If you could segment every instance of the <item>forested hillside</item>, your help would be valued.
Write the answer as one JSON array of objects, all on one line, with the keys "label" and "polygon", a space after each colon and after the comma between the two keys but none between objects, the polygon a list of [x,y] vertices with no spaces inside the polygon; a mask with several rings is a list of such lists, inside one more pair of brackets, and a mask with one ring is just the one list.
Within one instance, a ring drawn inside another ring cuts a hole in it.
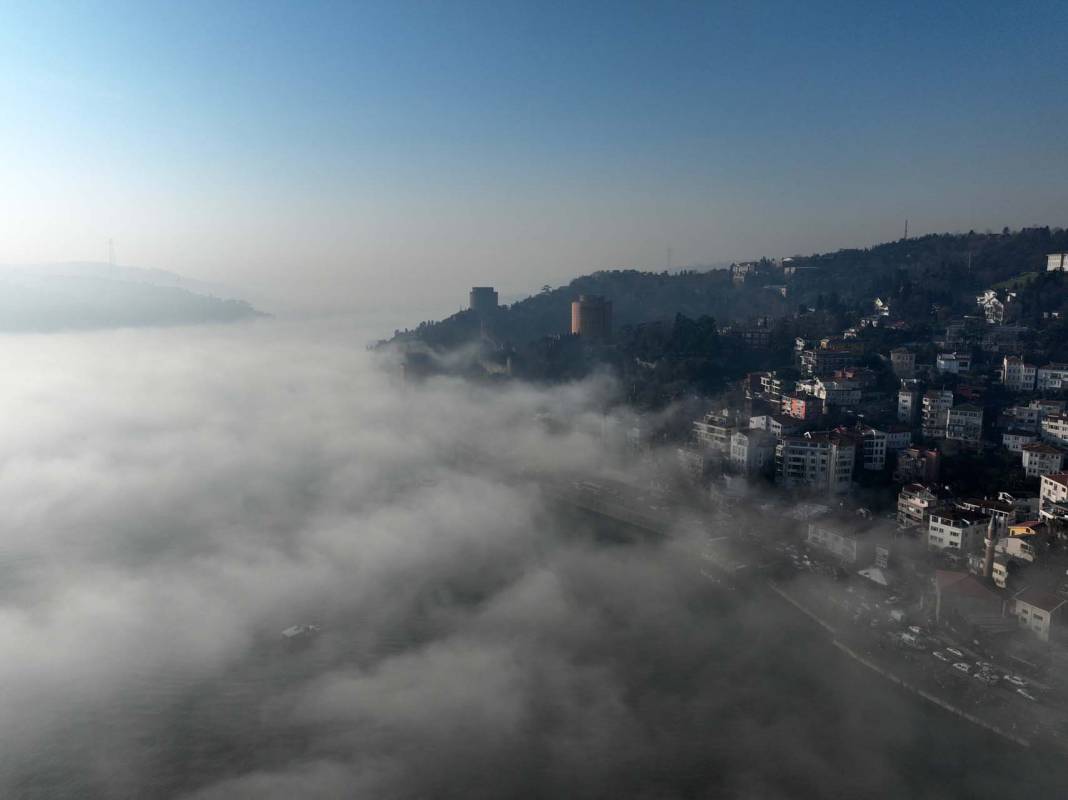
[{"label": "forested hillside", "polygon": [[[896,315],[921,323],[937,321],[932,316],[935,306],[944,314],[973,313],[976,293],[995,286],[1021,289],[1022,315],[1026,319],[1068,304],[1068,290],[1058,276],[1044,276],[1046,253],[1068,251],[1068,231],[1046,227],[996,233],[938,234],[882,244],[870,248],[794,257],[780,262],[762,261],[743,279],[733,281],[728,270],[657,272],[633,270],[598,271],[502,308],[486,323],[494,339],[519,345],[541,337],[568,333],[570,321],[570,303],[581,294],[600,294],[613,302],[615,329],[643,322],[672,321],[680,314],[693,319],[709,315],[720,323],[743,322],[758,316],[777,318],[793,315],[799,308],[826,309],[849,313],[869,313],[873,297],[882,297],[893,303]],[[453,347],[478,337],[483,325],[474,314],[464,311],[439,322],[424,322],[413,330],[398,332],[397,340],[417,340],[438,348]]]}]

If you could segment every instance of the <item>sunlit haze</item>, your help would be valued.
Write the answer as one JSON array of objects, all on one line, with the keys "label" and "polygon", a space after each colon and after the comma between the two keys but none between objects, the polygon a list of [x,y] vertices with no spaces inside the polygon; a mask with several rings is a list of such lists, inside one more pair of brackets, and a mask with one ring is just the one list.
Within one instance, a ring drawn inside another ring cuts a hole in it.
[{"label": "sunlit haze", "polygon": [[467,286],[490,282],[512,297],[597,269],[624,266],[662,269],[670,256],[673,267],[868,245],[898,236],[907,217],[914,233],[1055,224],[1068,198],[1066,5],[945,4],[445,3],[4,3],[0,7],[0,149],[0,263],[102,260],[110,238],[120,263],[167,269],[271,298],[266,305],[364,309],[386,305],[445,313],[461,307]]}]

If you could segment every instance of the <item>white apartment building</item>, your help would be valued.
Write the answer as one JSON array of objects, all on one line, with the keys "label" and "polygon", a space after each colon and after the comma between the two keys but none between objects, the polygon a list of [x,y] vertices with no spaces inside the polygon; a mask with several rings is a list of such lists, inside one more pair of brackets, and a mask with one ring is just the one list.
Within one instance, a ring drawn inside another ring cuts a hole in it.
[{"label": "white apartment building", "polygon": [[1063,468],[1064,458],[1063,451],[1049,444],[1042,442],[1036,442],[1022,446],[1022,463],[1027,477],[1038,477],[1042,475],[1059,472]]},{"label": "white apartment building", "polygon": [[1043,391],[1051,391],[1063,389],[1068,389],[1068,364],[1054,363],[1050,363],[1037,369],[1036,385],[1038,390]]},{"label": "white apartment building", "polygon": [[1064,447],[1068,447],[1068,415],[1062,414],[1056,414],[1047,416],[1041,419],[1041,439],[1045,442]]},{"label": "white apartment building", "polygon": [[1034,365],[1026,363],[1023,359],[1015,356],[1004,356],[1001,371],[1001,379],[1004,386],[1011,391],[1033,391],[1036,385],[1037,369]]},{"label": "white apartment building", "polygon": [[903,388],[899,390],[898,394],[897,411],[897,419],[902,422],[911,423],[915,420],[919,406],[919,395],[917,391]]},{"label": "white apartment building", "polygon": [[899,526],[907,528],[927,527],[930,514],[932,510],[939,506],[939,498],[929,489],[925,485],[915,483],[904,486],[899,493],[897,505],[897,522]]},{"label": "white apartment building", "polygon": [[838,434],[810,433],[800,436],[788,436],[780,440],[776,448],[776,466],[779,479],[786,488],[806,488],[835,494],[847,492],[851,487],[856,445],[851,437]]},{"label": "white apartment building", "polygon": [[981,407],[969,404],[961,404],[950,409],[948,413],[945,434],[946,439],[959,441],[971,444],[978,444],[982,437],[983,410]]},{"label": "white apartment building", "polygon": [[1005,293],[1005,300],[1000,299],[996,290],[987,290],[976,298],[978,307],[989,324],[998,325],[1005,323],[1006,313],[1006,305],[1016,299],[1015,293]]},{"label": "white apartment building", "polygon": [[1002,443],[1010,452],[1022,452],[1024,446],[1036,442],[1038,438],[1037,434],[1013,428],[1007,431],[1002,434]]},{"label": "white apartment building", "polygon": [[733,466],[745,475],[754,475],[770,468],[774,462],[775,444],[775,437],[765,431],[759,430],[736,431],[731,438],[730,461]]},{"label": "white apartment building", "polygon": [[930,549],[951,549],[965,554],[976,550],[981,544],[989,523],[989,518],[979,513],[960,510],[937,512],[930,514],[927,537],[927,543]]},{"label": "white apartment building", "polygon": [[1068,253],[1056,253],[1047,255],[1047,271],[1068,271]]},{"label": "white apartment building", "polygon": [[1064,519],[1068,513],[1068,473],[1062,472],[1059,473],[1040,475],[1040,484],[1039,514],[1041,519]]},{"label": "white apartment building", "polygon": [[948,390],[930,390],[924,393],[922,404],[922,430],[925,437],[937,437],[944,436],[949,412],[953,405],[953,392]]},{"label": "white apartment building", "polygon": [[693,425],[695,441],[701,446],[722,453],[728,453],[731,445],[731,438],[736,428],[720,416],[715,414],[709,414],[704,419],[695,421]]},{"label": "white apartment building", "polygon": [[951,353],[941,353],[936,356],[936,368],[938,372],[947,373],[956,375],[971,370],[971,356],[966,354],[953,352]]}]

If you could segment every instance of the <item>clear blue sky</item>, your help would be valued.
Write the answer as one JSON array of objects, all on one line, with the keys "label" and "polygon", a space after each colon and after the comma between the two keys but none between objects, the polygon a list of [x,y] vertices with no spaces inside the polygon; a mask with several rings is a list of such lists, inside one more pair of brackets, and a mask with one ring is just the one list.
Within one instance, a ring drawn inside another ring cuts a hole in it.
[{"label": "clear blue sky", "polygon": [[663,265],[669,246],[678,265],[863,245],[898,236],[906,215],[914,232],[1068,222],[1068,3],[963,4],[822,3],[309,3],[238,2],[12,3],[0,1],[0,219],[0,262],[98,259],[113,236],[120,261],[263,288],[310,302],[363,306],[377,302],[459,306],[470,283],[491,283],[516,292],[597,268]]}]

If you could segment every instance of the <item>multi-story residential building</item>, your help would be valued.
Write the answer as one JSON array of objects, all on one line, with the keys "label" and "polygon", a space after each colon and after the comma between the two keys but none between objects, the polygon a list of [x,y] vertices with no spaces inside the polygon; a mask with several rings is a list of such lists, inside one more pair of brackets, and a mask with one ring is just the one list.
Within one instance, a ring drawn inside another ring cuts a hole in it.
[{"label": "multi-story residential building", "polygon": [[676,454],[680,469],[695,483],[699,483],[704,477],[708,462],[705,451],[691,445],[676,448]]},{"label": "multi-story residential building", "polygon": [[1039,391],[1051,391],[1064,389],[1068,389],[1068,364],[1056,363],[1049,363],[1037,369],[1036,386]]},{"label": "multi-story residential building", "polygon": [[986,328],[983,334],[980,347],[984,352],[994,354],[1001,354],[1017,352],[1022,348],[1025,338],[1032,332],[1029,327],[1021,325],[991,325]]},{"label": "multi-story residential building", "polygon": [[826,406],[854,406],[860,403],[862,395],[861,387],[852,381],[830,381],[816,380],[815,395],[823,401]]},{"label": "multi-story residential building", "polygon": [[787,394],[782,396],[781,403],[781,413],[785,416],[804,421],[815,419],[822,415],[824,402],[815,396],[802,394]]},{"label": "multi-story residential building", "polygon": [[1042,520],[1068,520],[1068,472],[1040,475],[1040,496],[1039,515]]},{"label": "multi-story residential building", "polygon": [[993,518],[996,531],[1003,535],[1011,524],[1016,521],[1016,509],[1014,505],[1008,502],[997,499],[977,498],[964,500],[958,503],[959,508],[965,511],[980,513],[988,518]]},{"label": "multi-story residential building", "polygon": [[768,431],[768,424],[771,418],[771,414],[765,413],[754,414],[749,417],[749,429]]},{"label": "multi-story residential building", "polygon": [[1064,414],[1053,414],[1042,417],[1040,425],[1041,425],[1040,437],[1044,442],[1064,447],[1068,447],[1068,415]]},{"label": "multi-story residential building", "polygon": [[944,436],[948,419],[949,412],[953,405],[953,392],[948,390],[930,390],[924,393],[922,404],[922,431],[924,436],[931,438]]},{"label": "multi-story residential building", "polygon": [[978,308],[989,324],[1002,325],[1006,320],[1008,306],[1016,299],[1016,294],[1012,292],[1004,292],[1000,293],[996,290],[991,289],[976,297]]},{"label": "multi-story residential building", "polygon": [[883,431],[886,436],[886,448],[888,453],[897,453],[910,447],[912,443],[912,429],[910,426],[897,424],[876,425],[877,429]]},{"label": "multi-story residential building", "polygon": [[1003,415],[1007,426],[1013,429],[1024,431],[1038,431],[1042,413],[1033,403],[1026,405],[1017,405],[1006,408]]},{"label": "multi-story residential building", "polygon": [[1064,464],[1064,452],[1050,444],[1042,442],[1035,442],[1022,446],[1022,462],[1026,477],[1034,478],[1046,474],[1059,472]]},{"label": "multi-story residential building", "polygon": [[851,366],[857,361],[857,355],[853,350],[841,348],[827,348],[821,347],[808,349],[801,351],[801,368],[806,374],[816,377],[827,377],[831,375],[837,370]]},{"label": "multi-story residential building", "polygon": [[982,437],[983,411],[981,407],[969,404],[961,404],[950,409],[948,413],[945,434],[945,439],[958,441],[973,445],[979,444]]},{"label": "multi-story residential building", "polygon": [[1002,444],[1009,450],[1013,452],[1022,452],[1024,445],[1030,444],[1037,441],[1038,437],[1036,433],[1013,428],[1006,431],[1002,434]]},{"label": "multi-story residential building", "polygon": [[795,419],[783,416],[784,415],[771,415],[768,419],[768,432],[778,439],[780,439],[786,436],[798,434],[802,430],[803,426],[801,422]]},{"label": "multi-story residential building", "polygon": [[936,370],[939,372],[952,374],[956,375],[971,370],[971,356],[963,353],[952,352],[950,353],[939,353],[936,358]]},{"label": "multi-story residential building", "polygon": [[1015,356],[1005,356],[1002,363],[1001,374],[1001,382],[1009,391],[1033,391],[1036,383],[1037,367],[1026,362],[1022,358]]},{"label": "multi-story residential building", "polygon": [[897,419],[901,422],[912,424],[917,417],[920,405],[920,395],[918,390],[914,388],[903,388],[898,391],[897,406]]},{"label": "multi-story residential building", "polygon": [[885,432],[865,425],[859,430],[860,434],[862,450],[862,465],[865,470],[876,471],[882,470],[886,467],[887,445],[887,437]]},{"label": "multi-story residential building", "polygon": [[730,462],[736,469],[746,475],[754,475],[766,471],[770,471],[774,463],[775,437],[766,431],[758,430],[735,431],[731,438]]},{"label": "multi-story residential building", "polygon": [[731,437],[736,429],[734,425],[726,420],[722,415],[711,413],[693,423],[694,437],[698,444],[706,448],[723,453],[728,453],[730,449]]},{"label": "multi-story residential building", "polygon": [[1001,490],[998,494],[997,499],[1010,504],[1016,509],[1016,515],[1018,519],[1027,519],[1037,516],[1039,509],[1039,496],[1038,492],[1022,491],[1017,490],[1010,492]]},{"label": "multi-story residential building", "polygon": [[927,542],[930,549],[951,549],[964,554],[977,550],[983,539],[989,523],[988,517],[975,511],[951,510],[932,513],[929,518]]},{"label": "multi-story residential building", "polygon": [[1045,416],[1064,413],[1066,408],[1066,401],[1045,398],[1032,400],[1028,405],[1038,410],[1040,418]]},{"label": "multi-story residential building", "polygon": [[911,443],[911,431],[908,427],[896,426],[860,426],[859,431],[861,438],[863,468],[869,470],[881,470],[885,468],[888,455],[906,449]]},{"label": "multi-story residential building", "polygon": [[897,522],[899,526],[906,528],[927,528],[930,514],[939,508],[940,504],[938,496],[926,486],[918,483],[913,483],[905,486],[899,491],[897,506]]},{"label": "multi-story residential building", "polygon": [[851,486],[855,454],[855,443],[852,437],[837,433],[809,433],[801,436],[788,436],[779,441],[776,450],[776,466],[779,479],[786,488],[804,488],[836,494],[848,491]]},{"label": "multi-story residential building", "polygon": [[1021,590],[1014,596],[1013,611],[1021,626],[1027,628],[1041,640],[1049,642],[1052,627],[1060,624],[1068,599],[1060,595],[1030,587]]},{"label": "multi-story residential building", "polygon": [[894,475],[894,481],[909,483],[913,482],[932,483],[938,480],[940,471],[940,452],[936,449],[913,448],[904,449],[898,453]]},{"label": "multi-story residential building", "polygon": [[845,564],[854,567],[859,564],[870,563],[874,557],[875,547],[875,538],[870,531],[858,530],[846,523],[828,523],[818,522],[807,525],[806,544],[821,550]]},{"label": "multi-story residential building", "polygon": [[853,383],[862,390],[869,389],[875,385],[878,381],[879,377],[877,373],[870,369],[862,367],[848,367],[836,371],[832,377],[834,381],[848,381]]},{"label": "multi-story residential building", "polygon": [[896,377],[903,379],[909,379],[914,377],[915,373],[916,358],[915,353],[905,348],[895,348],[890,351],[891,366]]},{"label": "multi-story residential building", "polygon": [[1056,253],[1047,255],[1047,271],[1068,271],[1068,253]]},{"label": "multi-story residential building", "polygon": [[761,391],[765,394],[772,403],[780,403],[783,395],[794,391],[795,383],[793,379],[783,377],[775,372],[762,373],[760,380]]},{"label": "multi-story residential building", "polygon": [[1037,552],[1033,544],[1023,537],[1011,536],[999,538],[996,544],[996,552],[1000,553],[1029,562],[1034,562],[1037,556]]}]

